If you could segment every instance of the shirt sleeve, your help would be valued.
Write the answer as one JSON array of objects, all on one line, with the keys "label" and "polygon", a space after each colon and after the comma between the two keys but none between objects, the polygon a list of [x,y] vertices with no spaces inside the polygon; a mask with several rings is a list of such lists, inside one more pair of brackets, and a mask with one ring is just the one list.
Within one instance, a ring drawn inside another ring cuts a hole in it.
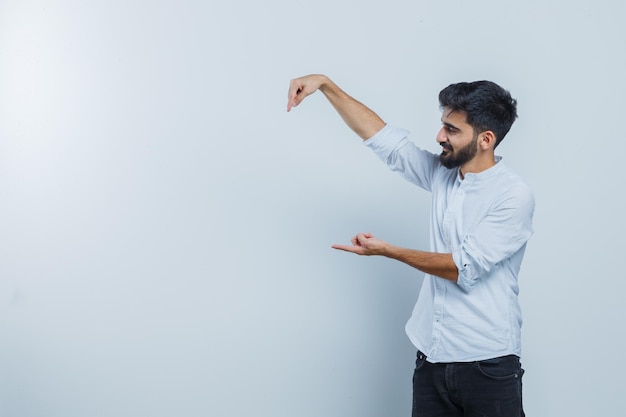
[{"label": "shirt sleeve", "polygon": [[470,231],[464,237],[458,249],[452,252],[453,259],[458,269],[459,274],[457,283],[464,291],[469,292],[475,285],[480,278],[486,276],[496,265],[509,259],[522,248],[533,234],[532,219],[534,208],[534,196],[528,187],[518,187],[510,193],[503,200],[490,210],[489,214]]},{"label": "shirt sleeve", "polygon": [[387,125],[373,136],[364,142],[391,170],[397,172],[409,181],[429,191],[432,191],[432,180],[436,169],[440,164],[437,156],[418,147],[408,139],[409,131]]}]

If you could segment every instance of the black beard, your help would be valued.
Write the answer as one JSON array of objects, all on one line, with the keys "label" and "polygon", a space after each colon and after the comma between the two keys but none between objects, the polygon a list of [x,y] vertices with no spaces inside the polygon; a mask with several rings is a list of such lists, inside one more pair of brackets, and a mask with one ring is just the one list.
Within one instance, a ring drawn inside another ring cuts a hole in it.
[{"label": "black beard", "polygon": [[455,168],[460,166],[468,162],[473,159],[477,152],[477,135],[475,135],[470,143],[464,147],[459,150],[458,153],[454,151],[449,152],[448,155],[440,154],[439,159],[443,166],[449,169]]}]

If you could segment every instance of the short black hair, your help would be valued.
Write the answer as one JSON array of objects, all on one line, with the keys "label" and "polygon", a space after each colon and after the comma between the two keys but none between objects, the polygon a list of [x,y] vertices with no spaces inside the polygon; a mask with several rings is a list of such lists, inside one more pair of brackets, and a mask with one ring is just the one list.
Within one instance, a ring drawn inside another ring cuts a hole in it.
[{"label": "short black hair", "polygon": [[492,131],[496,138],[495,147],[503,140],[517,117],[517,101],[511,97],[510,93],[492,81],[475,81],[473,82],[464,82],[452,84],[440,91],[439,96],[439,102],[441,107],[465,113],[467,118],[467,123],[471,125],[474,130],[474,134],[478,134],[488,130]]}]

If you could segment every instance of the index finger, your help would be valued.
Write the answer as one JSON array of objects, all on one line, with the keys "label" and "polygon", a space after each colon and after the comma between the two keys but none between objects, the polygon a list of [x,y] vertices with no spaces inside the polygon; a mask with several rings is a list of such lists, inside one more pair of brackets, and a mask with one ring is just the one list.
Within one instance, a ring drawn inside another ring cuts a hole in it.
[{"label": "index finger", "polygon": [[297,105],[296,102],[296,98],[299,92],[302,91],[302,86],[298,80],[293,78],[290,82],[290,84],[288,92],[288,100],[287,111],[289,111],[294,107]]},{"label": "index finger", "polygon": [[357,246],[341,245],[335,244],[331,246],[334,249],[340,250],[348,252],[357,254],[361,254],[362,250],[361,246]]}]

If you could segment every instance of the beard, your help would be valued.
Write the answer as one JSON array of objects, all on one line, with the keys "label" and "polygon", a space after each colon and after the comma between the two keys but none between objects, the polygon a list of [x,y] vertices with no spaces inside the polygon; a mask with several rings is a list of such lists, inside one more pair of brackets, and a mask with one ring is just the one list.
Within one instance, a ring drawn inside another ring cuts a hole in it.
[{"label": "beard", "polygon": [[473,159],[477,152],[477,139],[479,135],[475,134],[470,143],[457,151],[452,150],[451,148],[446,148],[450,150],[447,154],[441,153],[439,157],[440,161],[444,167],[451,169],[458,167],[464,164]]}]

